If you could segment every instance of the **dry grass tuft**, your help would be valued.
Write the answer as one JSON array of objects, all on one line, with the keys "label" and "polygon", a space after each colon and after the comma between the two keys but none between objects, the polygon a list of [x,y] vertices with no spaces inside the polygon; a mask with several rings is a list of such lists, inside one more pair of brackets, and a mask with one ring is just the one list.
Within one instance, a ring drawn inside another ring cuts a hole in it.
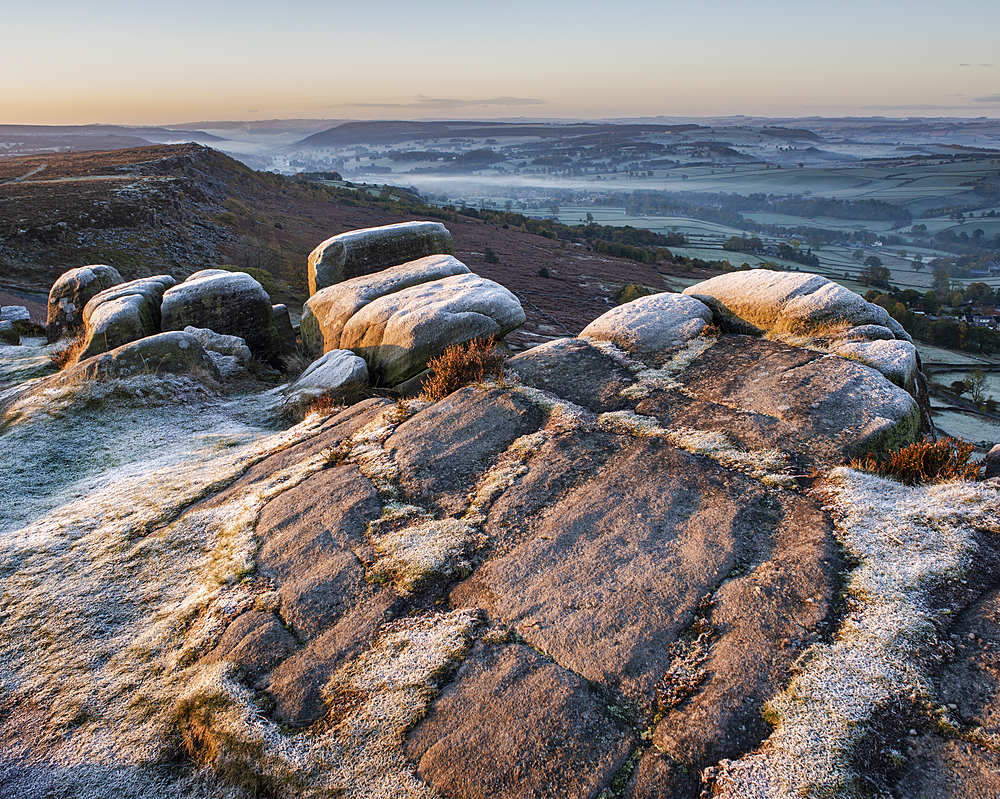
[{"label": "dry grass tuft", "polygon": [[74,336],[64,340],[64,345],[55,351],[50,357],[51,360],[60,370],[76,364],[79,356],[86,347],[87,341],[85,332],[81,330]]},{"label": "dry grass tuft", "polygon": [[475,339],[465,344],[460,344],[447,348],[441,355],[431,359],[428,364],[431,374],[424,383],[422,397],[429,401],[437,401],[466,385],[483,382],[489,378],[501,378],[507,357],[497,347],[493,336],[486,339]]},{"label": "dry grass tuft", "polygon": [[973,444],[949,437],[937,442],[917,442],[901,449],[886,459],[879,460],[871,456],[850,462],[851,467],[895,479],[907,485],[938,481],[959,480],[977,480],[979,464],[969,461],[973,451]]}]

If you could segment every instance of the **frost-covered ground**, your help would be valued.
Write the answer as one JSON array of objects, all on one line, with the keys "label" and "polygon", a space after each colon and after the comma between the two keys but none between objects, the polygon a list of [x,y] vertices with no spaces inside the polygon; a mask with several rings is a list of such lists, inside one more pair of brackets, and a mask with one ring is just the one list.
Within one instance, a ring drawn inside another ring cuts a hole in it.
[{"label": "frost-covered ground", "polygon": [[[190,729],[208,729],[279,790],[295,796],[434,797],[434,792],[415,777],[402,749],[404,730],[420,717],[433,697],[431,678],[466,653],[478,619],[468,612],[438,613],[391,623],[372,651],[340,669],[325,687],[327,697],[361,697],[336,726],[290,735],[271,723],[224,663],[200,665],[197,658],[213,644],[228,619],[253,608],[274,609],[275,595],[254,573],[257,516],[268,501],[325,466],[330,453],[318,453],[275,472],[222,503],[198,506],[266,456],[310,436],[323,421],[314,415],[285,431],[273,426],[268,395],[218,396],[190,380],[144,377],[67,390],[15,407],[0,435],[0,753],[0,782],[11,795],[100,797],[221,796],[239,793],[193,763],[176,762],[178,718]],[[809,650],[788,687],[769,704],[776,729],[759,752],[721,767],[716,784],[726,795],[772,797],[850,795],[857,788],[850,760],[875,709],[894,697],[934,698],[918,654],[936,638],[953,609],[930,601],[948,581],[962,580],[976,556],[976,531],[1000,534],[1000,494],[995,485],[958,484],[913,488],[841,468],[828,477],[824,498],[836,520],[838,537],[858,563],[846,580],[851,602],[834,639]],[[608,413],[596,418],[599,426],[659,436],[766,481],[783,467],[779,453],[740,453],[722,438],[664,429],[636,414]],[[417,406],[395,406],[351,438],[352,455],[377,486],[392,487],[380,442]],[[517,439],[514,456],[485,477],[475,496],[491,496],[523,471],[521,461],[541,443],[538,434]],[[7,381],[31,379],[47,356],[44,346],[0,349],[0,366]],[[412,538],[429,527],[417,517],[413,527],[383,542],[391,558],[408,562]],[[640,385],[669,383],[694,349],[657,371],[642,372]],[[582,418],[583,410],[554,400],[550,411],[570,425]],[[444,544],[467,530],[431,530]]]}]

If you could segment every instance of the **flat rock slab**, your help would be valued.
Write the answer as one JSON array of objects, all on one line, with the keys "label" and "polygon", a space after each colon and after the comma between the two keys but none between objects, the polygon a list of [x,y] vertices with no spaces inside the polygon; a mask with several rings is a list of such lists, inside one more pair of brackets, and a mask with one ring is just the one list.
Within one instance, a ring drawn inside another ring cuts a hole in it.
[{"label": "flat rock slab", "polygon": [[[487,561],[473,576],[452,590],[452,603],[457,607],[481,607],[495,620],[510,625],[532,645],[552,656],[557,663],[647,709],[654,705],[654,687],[669,666],[669,647],[692,621],[702,599],[713,592],[737,565],[755,560],[770,546],[785,512],[760,484],[656,440],[639,440],[607,462],[593,479],[570,491],[560,502],[541,511],[542,518],[531,537],[508,553]],[[529,468],[549,471],[549,466],[536,456]]]},{"label": "flat rock slab", "polygon": [[554,393],[564,399],[598,413],[629,408],[629,402],[620,393],[635,382],[629,371],[595,347],[580,339],[562,338],[537,346],[510,359],[507,364],[525,384]]},{"label": "flat rock slab", "polygon": [[609,783],[631,750],[634,736],[624,726],[607,715],[604,702],[590,690],[585,681],[522,645],[489,646],[478,644],[422,722],[409,734],[406,754],[418,764],[418,774],[444,795],[469,799],[523,799],[560,796],[592,799]]},{"label": "flat rock slab", "polygon": [[697,398],[773,417],[798,431],[799,436],[832,441],[841,459],[882,454],[914,440],[920,426],[919,407],[907,392],[891,383],[875,370],[853,361],[745,336],[725,336],[689,365],[679,378],[686,392]]},{"label": "flat rock slab", "polygon": [[[947,662],[936,680],[935,700],[940,704],[955,706],[952,715],[968,729],[978,729],[983,736],[997,738],[1000,734],[1000,589],[993,587],[961,615],[952,630],[953,657]],[[925,799],[940,797],[975,797],[981,799],[1000,796],[1000,754],[971,742],[946,737],[935,729],[922,727],[916,736],[906,738],[907,770],[895,786],[896,795]]]},{"label": "flat rock slab", "polygon": [[486,468],[519,437],[536,431],[543,422],[542,412],[537,406],[514,393],[498,389],[478,389],[467,387],[457,391],[407,420],[386,441],[385,448],[401,469],[403,485],[412,501],[437,507],[449,513],[461,512],[468,504],[466,495]]}]

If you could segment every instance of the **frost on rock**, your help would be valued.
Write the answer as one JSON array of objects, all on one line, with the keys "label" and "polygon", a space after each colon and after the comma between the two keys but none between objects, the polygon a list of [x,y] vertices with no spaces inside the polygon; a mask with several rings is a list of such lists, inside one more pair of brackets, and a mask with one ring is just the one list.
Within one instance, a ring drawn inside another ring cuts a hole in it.
[{"label": "frost on rock", "polygon": [[[62,739],[56,780],[70,787],[80,778],[97,785],[112,785],[121,771],[135,774],[131,795],[160,796],[163,785],[155,765],[172,749],[171,708],[196,674],[190,665],[200,653],[199,636],[187,633],[201,629],[206,646],[213,636],[209,618],[253,607],[255,587],[237,584],[251,570],[256,549],[254,523],[264,503],[325,465],[321,455],[276,472],[224,505],[190,512],[192,504],[233,482],[253,463],[312,434],[319,420],[313,418],[287,431],[267,436],[234,422],[229,435],[213,429],[192,437],[190,428],[164,439],[155,459],[123,459],[118,467],[90,473],[64,493],[62,506],[45,512],[44,502],[28,502],[7,524],[0,541],[4,581],[2,632],[0,636],[0,680],[10,701],[42,709],[44,734]],[[136,412],[133,428],[121,416],[115,420],[134,440],[147,432],[144,425],[160,411]],[[29,436],[18,441],[44,449],[51,438]],[[100,419],[82,433],[97,434]],[[50,434],[59,419],[44,420]],[[80,418],[60,420],[68,426]]]},{"label": "frost on rock", "polygon": [[719,797],[861,796],[861,782],[850,764],[876,710],[893,700],[925,697],[931,690],[930,677],[922,670],[920,654],[936,637],[936,623],[953,609],[930,607],[931,594],[949,581],[963,577],[976,553],[976,530],[1000,531],[1000,491],[985,484],[959,482],[910,488],[895,482],[841,467],[831,474],[831,507],[836,519],[838,538],[860,562],[846,583],[854,603],[833,643],[814,645],[800,660],[800,670],[783,693],[771,700],[769,708],[778,725],[759,751],[737,761],[725,761],[706,775]]}]

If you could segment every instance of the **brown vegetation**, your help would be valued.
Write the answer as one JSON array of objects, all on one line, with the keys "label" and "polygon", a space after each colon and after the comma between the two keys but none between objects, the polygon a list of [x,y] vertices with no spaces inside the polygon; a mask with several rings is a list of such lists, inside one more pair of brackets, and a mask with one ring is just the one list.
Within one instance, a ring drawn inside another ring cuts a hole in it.
[{"label": "brown vegetation", "polygon": [[878,460],[871,456],[861,460],[855,460],[850,463],[851,467],[875,473],[884,477],[890,477],[908,485],[934,481],[961,480],[976,480],[980,464],[970,461],[974,445],[947,436],[938,442],[917,442],[901,449],[886,459]]},{"label": "brown vegetation", "polygon": [[437,401],[466,385],[482,382],[490,377],[501,377],[506,360],[505,355],[497,349],[494,338],[480,339],[447,348],[441,355],[431,359],[427,364],[432,373],[424,382],[422,396],[429,401]]}]

